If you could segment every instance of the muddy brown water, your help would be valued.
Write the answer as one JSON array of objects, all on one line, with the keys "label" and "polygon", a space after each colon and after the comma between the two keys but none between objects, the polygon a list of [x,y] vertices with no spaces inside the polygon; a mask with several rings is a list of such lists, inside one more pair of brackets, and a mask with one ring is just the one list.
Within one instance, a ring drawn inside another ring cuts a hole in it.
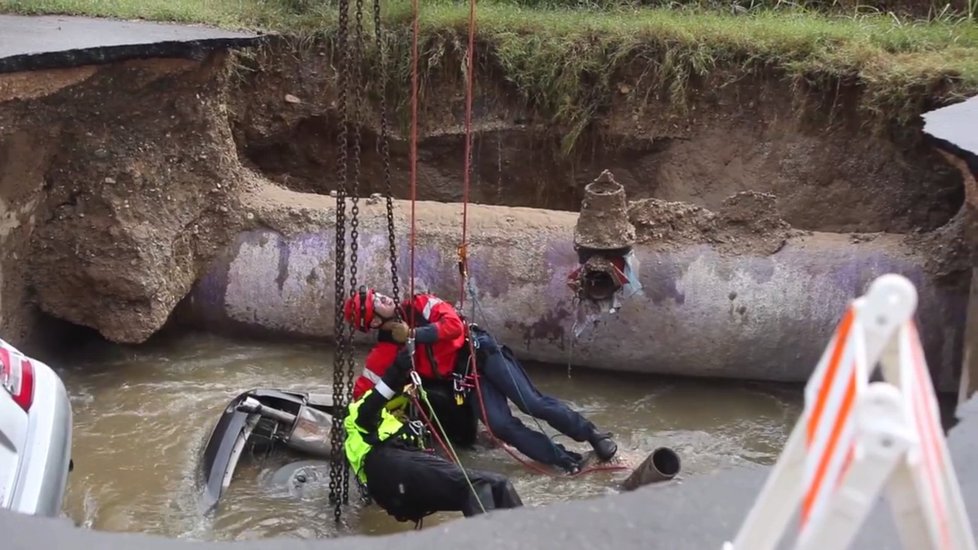
[{"label": "muddy brown water", "polygon": [[[411,530],[414,525],[395,521],[376,506],[349,508],[338,528],[328,504],[328,476],[308,482],[301,494],[269,480],[280,466],[308,458],[282,453],[266,457],[245,457],[217,512],[205,517],[197,509],[199,486],[197,466],[205,439],[228,401],[243,391],[258,387],[324,392],[330,389],[332,357],[330,347],[304,343],[249,342],[202,334],[183,334],[160,339],[139,347],[91,343],[54,366],[62,376],[71,396],[74,416],[73,453],[75,468],[70,477],[64,512],[78,525],[99,530],[140,532],[200,540],[239,540],[278,536],[308,538],[358,533],[375,535]],[[732,383],[615,374],[551,365],[528,365],[528,371],[541,389],[567,401],[617,437],[622,458],[636,463],[659,445],[677,450],[683,462],[680,480],[744,462],[773,464],[801,408],[800,389]],[[574,478],[550,478],[528,471],[500,449],[479,449],[460,452],[464,464],[508,473],[528,507],[613,493],[627,472],[600,472]],[[462,517],[458,514],[442,513],[425,519],[425,528]],[[583,447],[557,435],[555,440],[583,451]],[[549,436],[556,433],[544,424]]]}]

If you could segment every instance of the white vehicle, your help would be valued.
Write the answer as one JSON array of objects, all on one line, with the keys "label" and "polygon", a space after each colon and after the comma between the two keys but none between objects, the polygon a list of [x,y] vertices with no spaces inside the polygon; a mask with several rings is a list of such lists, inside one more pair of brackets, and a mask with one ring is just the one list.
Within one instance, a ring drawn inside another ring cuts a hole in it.
[{"label": "white vehicle", "polygon": [[56,373],[47,365],[24,355],[8,343],[0,339],[0,508],[28,514],[55,517],[60,515],[70,464],[72,413],[65,386]]}]

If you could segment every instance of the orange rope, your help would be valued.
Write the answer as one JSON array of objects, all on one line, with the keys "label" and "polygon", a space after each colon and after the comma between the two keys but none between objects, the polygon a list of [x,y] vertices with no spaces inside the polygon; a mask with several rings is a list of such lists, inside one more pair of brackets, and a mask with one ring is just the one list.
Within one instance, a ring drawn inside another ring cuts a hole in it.
[{"label": "orange rope", "polygon": [[[416,190],[417,184],[417,152],[418,130],[418,96],[419,92],[418,81],[418,63],[419,9],[418,0],[412,0],[413,21],[412,56],[412,74],[410,155],[411,220],[410,237],[410,300],[413,304],[414,296],[415,270],[415,240],[416,236],[415,221]],[[415,308],[411,307],[411,315],[410,326],[415,326]]]},{"label": "orange rope", "polygon": [[476,24],[476,0],[470,0],[468,45],[466,66],[467,66],[465,126],[465,152],[463,182],[463,207],[462,240],[459,249],[459,266],[461,279],[460,284],[460,297],[459,302],[460,308],[464,303],[465,285],[467,274],[467,208],[469,196],[471,165],[472,129],[471,131],[474,88],[474,47]]}]

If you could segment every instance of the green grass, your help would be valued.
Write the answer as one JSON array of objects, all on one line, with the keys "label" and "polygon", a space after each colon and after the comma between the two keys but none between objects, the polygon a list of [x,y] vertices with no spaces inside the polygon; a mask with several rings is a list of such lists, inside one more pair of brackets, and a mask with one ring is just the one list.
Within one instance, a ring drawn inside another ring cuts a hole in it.
[{"label": "green grass", "polygon": [[[741,15],[692,9],[553,9],[524,7],[514,1],[481,0],[478,13],[480,49],[532,105],[567,131],[565,150],[618,95],[618,84],[624,79],[638,92],[664,95],[679,111],[685,107],[691,83],[719,74],[738,76],[757,70],[786,77],[785,95],[792,95],[794,88],[816,89],[829,94],[841,83],[860,83],[863,89],[858,105],[875,120],[904,123],[917,116],[929,101],[978,93],[978,23],[961,18],[944,17],[937,21],[911,21],[887,15],[841,16],[794,10],[756,10]],[[0,0],[0,11],[27,13],[67,13],[203,23],[297,33],[320,31],[331,37],[336,17],[333,5],[307,0]],[[422,0],[423,48],[426,74],[447,70],[459,74],[458,53],[463,50],[468,8],[463,2]],[[385,1],[385,18],[394,30],[388,40],[392,62],[388,90],[402,105],[407,93],[406,79],[410,13],[408,0]],[[365,19],[369,20],[370,1],[366,2]]]},{"label": "green grass", "polygon": [[[860,79],[866,86],[861,106],[879,116],[902,122],[919,113],[923,101],[943,83],[952,82],[957,92],[978,92],[978,25],[937,23],[898,24],[885,17],[835,18],[808,13],[761,12],[749,17],[646,9],[616,13],[519,9],[511,5],[485,4],[480,6],[480,37],[491,46],[504,73],[526,97],[569,127],[568,141],[573,141],[594,115],[607,107],[615,96],[623,69],[633,78],[632,89],[665,94],[677,108],[684,107],[690,81],[724,70],[740,77],[748,70],[780,69],[793,82],[802,81],[832,90],[840,80]],[[423,28],[434,37],[451,28],[456,34],[465,31],[465,11],[450,4],[426,9]],[[409,15],[395,12],[391,16],[402,21]]]},{"label": "green grass", "polygon": [[267,30],[291,29],[299,25],[306,29],[315,24],[317,16],[335,11],[324,2],[309,0],[0,0],[0,12],[27,14],[65,14],[192,23],[202,23],[237,28],[253,28]]}]

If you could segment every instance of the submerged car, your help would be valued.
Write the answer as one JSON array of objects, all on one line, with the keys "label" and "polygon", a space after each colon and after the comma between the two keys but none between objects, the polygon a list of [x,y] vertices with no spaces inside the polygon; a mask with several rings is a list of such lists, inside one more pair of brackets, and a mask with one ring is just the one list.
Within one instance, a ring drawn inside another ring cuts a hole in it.
[{"label": "submerged car", "polygon": [[264,450],[281,445],[317,457],[329,458],[333,407],[329,396],[268,389],[253,389],[239,395],[227,405],[211,433],[205,446],[200,468],[203,486],[199,504],[202,512],[212,511],[229,485],[241,457],[247,451]]},{"label": "submerged car", "polygon": [[[201,512],[207,513],[215,509],[231,481],[242,456],[263,456],[273,449],[289,451],[296,455],[297,461],[279,470],[272,477],[280,483],[294,485],[315,482],[323,476],[317,474],[315,462],[309,462],[308,458],[329,460],[331,453],[331,436],[334,408],[331,397],[327,395],[271,389],[253,389],[240,394],[229,402],[212,430],[204,447],[199,473],[202,487],[199,502]],[[476,419],[469,404],[457,405],[450,387],[435,385],[427,389],[428,397],[450,440],[457,446],[464,447],[472,445],[476,438]]]},{"label": "submerged car", "polygon": [[33,515],[55,517],[60,514],[71,464],[72,413],[66,388],[57,374],[47,364],[26,356],[7,342],[0,340],[0,448],[0,508]]}]

